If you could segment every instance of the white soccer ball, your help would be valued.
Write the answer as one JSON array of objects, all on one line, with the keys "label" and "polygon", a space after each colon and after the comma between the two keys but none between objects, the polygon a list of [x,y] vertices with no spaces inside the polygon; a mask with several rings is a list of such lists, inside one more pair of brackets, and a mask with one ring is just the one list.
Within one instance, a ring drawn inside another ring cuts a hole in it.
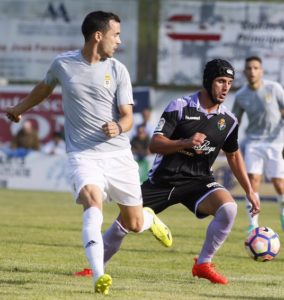
[{"label": "white soccer ball", "polygon": [[274,232],[271,228],[267,227],[257,227],[250,232],[246,239],[244,244],[246,250],[250,257],[257,261],[261,261],[261,262],[273,260],[280,251],[280,242],[278,234]]}]

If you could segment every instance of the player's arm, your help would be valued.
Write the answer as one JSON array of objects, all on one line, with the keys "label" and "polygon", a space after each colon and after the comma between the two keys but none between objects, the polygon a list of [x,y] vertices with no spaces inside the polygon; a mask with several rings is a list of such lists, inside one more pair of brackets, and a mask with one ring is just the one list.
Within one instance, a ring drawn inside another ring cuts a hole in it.
[{"label": "player's arm", "polygon": [[13,107],[10,107],[6,108],[6,114],[8,118],[12,121],[17,122],[19,122],[22,114],[38,104],[48,97],[52,92],[54,88],[55,87],[46,84],[42,81],[38,83],[26,97],[24,97],[22,101]]},{"label": "player's arm", "polygon": [[234,175],[246,193],[246,194],[252,205],[252,207],[251,211],[252,215],[258,214],[260,211],[260,203],[258,198],[255,194],[252,188],[248,177],[247,172],[242,155],[240,150],[238,149],[237,151],[233,152],[225,152],[228,163]]},{"label": "player's arm", "polygon": [[119,106],[120,118],[118,121],[106,122],[102,127],[103,130],[105,134],[109,137],[113,137],[117,136],[123,132],[127,132],[128,131],[132,128],[133,124],[133,106],[129,104],[125,105],[123,105]]},{"label": "player's arm", "polygon": [[244,113],[244,110],[243,109],[239,104],[237,100],[237,99],[236,97],[232,108],[233,115],[234,114],[238,120],[239,124],[241,123],[242,117]]},{"label": "player's arm", "polygon": [[197,132],[191,137],[187,139],[173,140],[172,140],[161,134],[154,134],[150,142],[149,148],[152,153],[156,153],[165,155],[174,153],[179,151],[182,150],[191,148],[195,146],[199,146],[204,142],[205,137],[207,136],[202,133]]}]

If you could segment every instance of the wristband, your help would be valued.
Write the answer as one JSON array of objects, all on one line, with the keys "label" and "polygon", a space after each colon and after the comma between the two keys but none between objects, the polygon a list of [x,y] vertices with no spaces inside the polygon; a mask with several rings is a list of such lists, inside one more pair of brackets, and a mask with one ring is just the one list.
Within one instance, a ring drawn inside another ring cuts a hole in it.
[{"label": "wristband", "polygon": [[122,129],[121,125],[117,122],[116,123],[119,130],[119,135],[123,132]]}]

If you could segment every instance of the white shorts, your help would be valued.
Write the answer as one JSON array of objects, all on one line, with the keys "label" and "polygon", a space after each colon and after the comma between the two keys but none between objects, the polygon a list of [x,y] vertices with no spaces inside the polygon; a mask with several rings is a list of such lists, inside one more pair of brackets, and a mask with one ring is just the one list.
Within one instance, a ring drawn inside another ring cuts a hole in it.
[{"label": "white shorts", "polygon": [[254,174],[265,175],[267,179],[276,178],[284,178],[284,161],[282,155],[283,143],[271,143],[254,140],[255,141],[250,141],[245,144],[245,162],[248,174]]},{"label": "white shorts", "polygon": [[115,201],[120,204],[128,206],[136,206],[142,204],[142,200],[138,165],[134,159],[130,149],[104,153],[86,153],[82,152],[78,153],[73,152],[68,154],[68,170],[70,181],[72,185],[72,192],[75,199],[77,200],[81,189],[86,185],[91,184],[98,186],[101,190],[103,195],[103,200]]}]

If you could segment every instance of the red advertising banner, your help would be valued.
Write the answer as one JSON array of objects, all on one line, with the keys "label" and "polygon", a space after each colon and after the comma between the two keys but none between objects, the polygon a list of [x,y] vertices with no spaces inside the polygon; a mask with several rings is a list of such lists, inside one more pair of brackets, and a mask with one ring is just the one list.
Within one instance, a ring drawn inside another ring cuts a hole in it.
[{"label": "red advertising banner", "polygon": [[[30,110],[22,116],[21,122],[17,123],[12,122],[6,117],[5,110],[7,107],[16,105],[18,103],[32,90],[33,86],[0,86],[0,146],[10,142],[12,138],[22,126],[23,122],[26,120],[30,120],[34,128],[37,129],[40,142],[43,144],[49,141],[55,131],[63,133],[64,129],[64,116],[62,107],[61,90],[60,88],[56,88],[50,97],[49,97],[40,104]],[[150,107],[150,89],[146,87],[133,87],[134,109],[134,113],[139,113],[146,107]]]},{"label": "red advertising banner", "polygon": [[2,88],[0,90],[0,145],[9,142],[12,138],[22,126],[23,121],[30,120],[35,128],[38,130],[38,134],[41,142],[44,143],[48,141],[51,137],[54,131],[59,131],[63,132],[64,124],[64,119],[61,100],[61,93],[57,92],[53,93],[50,97],[43,102],[37,106],[33,108],[27,113],[23,117],[20,123],[13,123],[6,117],[5,112],[6,107],[12,106],[20,102],[23,97],[25,97],[30,90],[24,88],[20,89]]}]

